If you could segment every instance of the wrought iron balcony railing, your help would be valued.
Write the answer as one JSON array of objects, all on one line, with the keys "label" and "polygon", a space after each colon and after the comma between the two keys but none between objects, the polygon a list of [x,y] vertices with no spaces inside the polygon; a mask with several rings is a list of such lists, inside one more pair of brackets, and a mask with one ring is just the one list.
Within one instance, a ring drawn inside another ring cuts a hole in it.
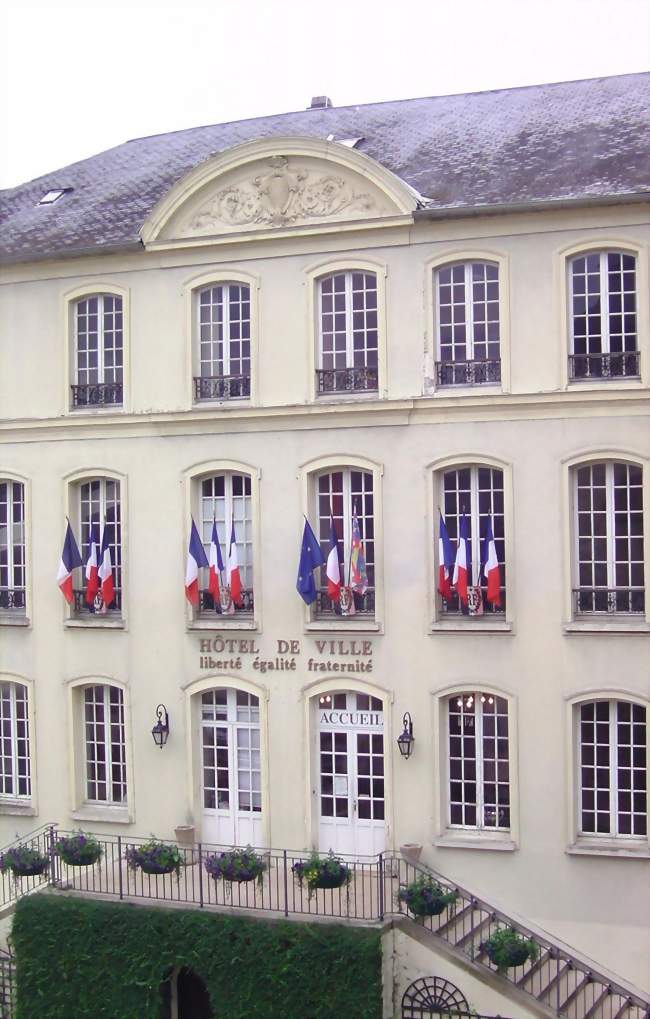
[{"label": "wrought iron balcony railing", "polygon": [[9,612],[19,614],[24,613],[26,609],[26,593],[25,588],[16,588],[0,587],[0,612]]},{"label": "wrought iron balcony railing", "polygon": [[[199,595],[200,599],[199,611],[201,616],[207,617],[222,614],[221,608],[215,606],[213,595],[208,590],[201,590]],[[242,602],[241,606],[234,605],[235,614],[239,616],[245,615],[252,616],[254,611],[254,593],[253,589],[245,589],[242,593]]]},{"label": "wrought iron balcony railing", "polygon": [[640,377],[640,351],[627,351],[625,352],[577,354],[569,354],[569,379],[574,380],[624,378],[636,378]]},{"label": "wrought iron balcony railing", "polygon": [[194,377],[194,396],[196,402],[207,401],[250,398],[250,385],[251,379],[250,375],[223,375],[208,377]]},{"label": "wrought iron balcony railing", "polygon": [[[98,595],[92,608],[86,601],[86,591],[74,589],[74,615],[77,616],[103,615],[103,603],[101,599],[101,595]],[[106,615],[118,616],[121,615],[122,605],[122,593],[121,589],[116,589],[114,602],[106,610]]]},{"label": "wrought iron balcony railing", "polygon": [[93,383],[95,384],[71,385],[73,408],[82,407],[114,405],[119,406],[123,404],[123,383]]},{"label": "wrought iron balcony railing", "polygon": [[443,615],[448,616],[470,615],[474,617],[478,615],[502,616],[505,614],[506,600],[506,591],[505,587],[500,588],[501,598],[501,602],[500,606],[496,606],[487,601],[487,585],[481,585],[480,589],[481,597],[482,611],[470,611],[469,607],[465,607],[457,594],[453,594],[452,599],[445,599],[441,597],[441,610]]},{"label": "wrought iron balcony railing", "polygon": [[317,391],[318,395],[334,393],[378,391],[378,367],[351,367],[349,368],[316,369]]},{"label": "wrought iron balcony railing", "polygon": [[640,587],[618,587],[614,588],[594,587],[581,587],[572,591],[575,615],[592,614],[645,614],[645,589]]},{"label": "wrought iron balcony railing", "polygon": [[501,383],[501,364],[500,359],[487,359],[483,360],[456,361],[452,362],[436,362],[436,385],[440,387],[449,386],[457,386],[496,384]]},{"label": "wrought iron balcony railing", "polygon": [[354,603],[354,613],[350,612],[345,613],[342,609],[340,603],[332,602],[326,589],[317,592],[317,597],[314,603],[315,614],[317,618],[331,618],[335,616],[341,618],[358,616],[373,617],[375,612],[375,589],[368,589],[364,595],[353,593]]}]

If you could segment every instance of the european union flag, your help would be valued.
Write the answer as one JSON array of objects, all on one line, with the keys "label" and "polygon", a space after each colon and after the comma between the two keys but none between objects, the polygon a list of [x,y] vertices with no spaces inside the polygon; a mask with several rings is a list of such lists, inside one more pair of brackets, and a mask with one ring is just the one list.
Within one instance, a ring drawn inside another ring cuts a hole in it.
[{"label": "european union flag", "polygon": [[320,566],[325,565],[326,560],[322,552],[318,541],[306,517],[305,522],[301,548],[296,589],[307,605],[311,604],[317,597],[317,590],[313,571]]}]

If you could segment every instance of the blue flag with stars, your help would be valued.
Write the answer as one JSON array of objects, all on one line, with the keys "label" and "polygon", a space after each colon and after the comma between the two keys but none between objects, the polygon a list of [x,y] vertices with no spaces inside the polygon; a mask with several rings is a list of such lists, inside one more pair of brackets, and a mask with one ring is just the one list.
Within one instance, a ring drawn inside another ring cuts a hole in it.
[{"label": "blue flag with stars", "polygon": [[317,598],[317,591],[313,570],[326,564],[326,560],[322,552],[318,541],[306,517],[302,540],[296,587],[298,592],[308,606]]}]

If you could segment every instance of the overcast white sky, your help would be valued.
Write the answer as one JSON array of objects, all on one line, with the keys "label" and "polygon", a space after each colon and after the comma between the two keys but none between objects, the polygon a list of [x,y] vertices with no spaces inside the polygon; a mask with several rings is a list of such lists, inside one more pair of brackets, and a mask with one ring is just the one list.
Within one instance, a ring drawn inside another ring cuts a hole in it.
[{"label": "overcast white sky", "polygon": [[99,0],[73,6],[41,5],[0,0],[0,188],[13,186],[135,137],[307,107],[312,95],[328,94],[337,106],[400,98],[490,89],[646,70],[650,65],[650,0],[395,0],[391,3],[375,0],[215,0],[211,4],[118,1],[109,6]]}]

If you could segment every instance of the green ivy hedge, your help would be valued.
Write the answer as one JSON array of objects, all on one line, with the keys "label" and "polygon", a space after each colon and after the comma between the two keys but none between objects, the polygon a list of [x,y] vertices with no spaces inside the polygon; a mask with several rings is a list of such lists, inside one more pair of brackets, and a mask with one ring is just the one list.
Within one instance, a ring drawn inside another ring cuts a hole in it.
[{"label": "green ivy hedge", "polygon": [[215,1019],[340,1019],[341,1015],[364,1019],[381,1019],[381,949],[379,932],[340,925],[263,921],[193,910],[169,910],[68,898],[60,893],[40,893],[18,901],[12,935],[17,964],[17,1019],[160,1019],[162,984],[175,966],[189,966],[203,979],[209,992]]}]

